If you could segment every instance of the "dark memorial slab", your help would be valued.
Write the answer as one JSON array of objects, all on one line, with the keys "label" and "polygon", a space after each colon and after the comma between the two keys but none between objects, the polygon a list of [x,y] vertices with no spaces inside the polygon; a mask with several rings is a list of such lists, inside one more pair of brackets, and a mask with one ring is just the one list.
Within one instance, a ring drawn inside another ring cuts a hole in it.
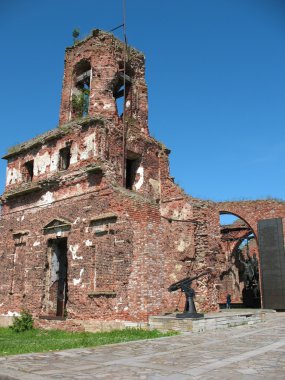
[{"label": "dark memorial slab", "polygon": [[263,308],[281,310],[285,309],[285,255],[284,246],[283,225],[281,217],[272,219],[260,220],[258,223],[258,237],[260,257],[261,280],[262,298]]}]

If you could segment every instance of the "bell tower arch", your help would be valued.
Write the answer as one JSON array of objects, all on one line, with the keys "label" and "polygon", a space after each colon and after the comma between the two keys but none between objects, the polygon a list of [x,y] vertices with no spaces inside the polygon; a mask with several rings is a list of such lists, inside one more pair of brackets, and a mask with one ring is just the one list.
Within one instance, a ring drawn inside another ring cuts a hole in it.
[{"label": "bell tower arch", "polygon": [[[125,102],[125,119],[128,124],[128,128],[135,128],[148,135],[148,122],[147,87],[145,81],[145,59],[142,53],[133,48],[127,47],[126,59],[124,53],[124,43],[117,39],[112,34],[95,29],[85,40],[76,42],[75,45],[66,49],[64,73],[60,111],[60,125],[84,117],[100,117],[111,120],[117,126],[122,125],[122,107],[120,103]],[[125,71],[123,63],[126,60]],[[123,93],[125,96],[122,100]]]}]

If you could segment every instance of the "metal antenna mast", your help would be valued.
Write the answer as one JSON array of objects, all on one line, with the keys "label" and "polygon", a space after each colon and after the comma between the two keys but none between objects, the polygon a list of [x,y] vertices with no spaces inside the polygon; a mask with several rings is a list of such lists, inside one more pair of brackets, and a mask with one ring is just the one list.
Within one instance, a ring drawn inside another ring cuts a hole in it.
[{"label": "metal antenna mast", "polygon": [[127,133],[126,122],[126,114],[125,116],[126,110],[126,69],[127,51],[127,47],[126,26],[126,0],[122,0],[123,4],[122,3],[123,11],[123,24],[124,46],[124,52],[123,73],[123,121],[122,119],[123,125],[123,144],[122,165],[122,186],[125,187],[126,183],[126,137]]}]

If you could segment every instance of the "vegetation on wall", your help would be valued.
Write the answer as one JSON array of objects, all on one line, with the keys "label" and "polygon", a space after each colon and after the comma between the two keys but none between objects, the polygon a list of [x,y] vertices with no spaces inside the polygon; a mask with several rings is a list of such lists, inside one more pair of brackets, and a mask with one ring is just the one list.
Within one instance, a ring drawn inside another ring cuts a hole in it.
[{"label": "vegetation on wall", "polygon": [[73,37],[73,43],[74,45],[78,42],[78,38],[80,34],[80,30],[77,28],[76,27],[73,31],[72,35]]},{"label": "vegetation on wall", "polygon": [[88,115],[89,101],[90,90],[88,89],[83,89],[81,93],[75,94],[72,95],[72,107],[74,114],[78,117],[80,117]]}]

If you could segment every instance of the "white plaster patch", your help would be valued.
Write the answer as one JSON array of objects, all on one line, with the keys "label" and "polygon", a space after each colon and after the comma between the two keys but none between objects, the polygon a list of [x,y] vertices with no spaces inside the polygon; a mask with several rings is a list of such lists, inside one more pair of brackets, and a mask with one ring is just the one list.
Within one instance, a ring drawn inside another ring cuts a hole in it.
[{"label": "white plaster patch", "polygon": [[1,316],[20,316],[20,313],[16,312],[13,312],[9,311],[5,314],[1,314]]},{"label": "white plaster patch", "polygon": [[176,264],[175,267],[176,271],[179,272],[181,271],[182,267],[182,265],[180,264]]},{"label": "white plaster patch", "polygon": [[21,172],[14,168],[10,169],[7,166],[6,173],[6,185],[14,184],[19,182],[20,180],[21,182],[22,177]]},{"label": "white plaster patch", "polygon": [[139,174],[139,176],[140,176],[138,181],[134,184],[135,189],[138,190],[140,189],[144,182],[144,169],[141,165],[137,170],[137,174]]},{"label": "white plaster patch", "polygon": [[33,243],[34,248],[35,247],[40,245],[40,243],[41,242],[37,241]]},{"label": "white plaster patch", "polygon": [[70,164],[74,164],[78,162],[78,146],[76,142],[74,142],[71,147],[70,155],[71,154],[70,160]]},{"label": "white plaster patch", "polygon": [[21,218],[21,222],[22,221],[25,219],[24,214]]},{"label": "white plaster patch", "polygon": [[77,256],[77,253],[79,248],[79,244],[74,244],[76,245],[71,245],[70,244],[69,249],[72,254],[73,261],[74,260],[81,260],[84,258],[81,256]]},{"label": "white plaster patch", "polygon": [[[187,219],[191,219],[193,217],[193,213],[192,208],[190,204],[186,203],[183,207],[182,209],[175,209],[172,213],[172,217],[178,219],[183,220]],[[164,209],[168,212],[169,210],[171,213],[171,209],[168,208]]]},{"label": "white plaster patch", "polygon": [[85,149],[81,150],[80,154],[80,158],[81,160],[85,160],[89,158],[90,156],[94,156],[95,154],[95,133],[85,137],[84,139],[84,143]]},{"label": "white plaster patch", "polygon": [[85,243],[86,246],[92,246],[93,244],[91,240],[86,240]]},{"label": "white plaster patch", "polygon": [[189,237],[185,238],[187,239],[183,238],[185,239],[181,238],[178,244],[177,248],[179,252],[184,252],[191,244],[191,238]]},{"label": "white plaster patch", "polygon": [[81,283],[82,281],[82,277],[84,272],[84,268],[83,267],[80,271],[79,279],[75,279],[74,277],[73,281],[73,285],[75,286]]},{"label": "white plaster patch", "polygon": [[170,274],[170,278],[173,282],[177,282],[177,276],[173,273]]},{"label": "white plaster patch", "polygon": [[73,223],[75,226],[79,221],[80,223],[80,217],[77,217]]},{"label": "white plaster patch", "polygon": [[149,181],[149,182],[153,189],[155,194],[157,195],[155,196],[159,196],[160,190],[160,185],[159,181],[158,181],[154,179],[150,178]]},{"label": "white plaster patch", "polygon": [[191,218],[193,216],[193,212],[192,207],[189,203],[186,203],[183,207],[181,211],[181,217],[186,219],[187,218]]},{"label": "white plaster patch", "polygon": [[108,103],[104,104],[103,108],[104,110],[109,109],[113,106],[111,105],[113,104]]},{"label": "white plaster patch", "polygon": [[59,155],[58,151],[56,151],[51,155],[50,164],[50,171],[53,172],[58,171],[59,163]]},{"label": "white plaster patch", "polygon": [[54,200],[53,193],[48,191],[49,192],[47,192],[42,196],[38,202],[39,205],[42,206],[46,206],[54,202]]},{"label": "white plaster patch", "polygon": [[51,158],[49,153],[47,152],[46,152],[42,155],[36,155],[34,161],[34,175],[36,176],[46,173],[47,167],[51,165],[50,164]]},{"label": "white plaster patch", "polygon": [[51,261],[51,276],[50,281],[52,285],[55,281],[59,280],[59,262],[58,258],[60,254],[60,250],[59,249],[56,245],[52,254]]}]

